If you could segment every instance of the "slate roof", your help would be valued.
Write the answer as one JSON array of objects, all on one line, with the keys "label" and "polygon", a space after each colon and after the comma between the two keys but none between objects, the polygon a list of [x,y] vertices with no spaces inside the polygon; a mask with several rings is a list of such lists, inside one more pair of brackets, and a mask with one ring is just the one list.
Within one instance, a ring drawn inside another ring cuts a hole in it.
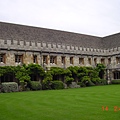
[{"label": "slate roof", "polygon": [[110,35],[102,38],[103,49],[104,48],[111,48],[120,47],[120,33],[115,34],[111,35]]},{"label": "slate roof", "polygon": [[94,48],[109,48],[120,47],[120,33],[115,34],[113,35],[107,36],[102,38],[102,37],[93,36],[81,34],[69,32],[57,30],[48,29],[44,28],[35,27],[23,25],[14,24],[10,23],[0,22],[0,38],[3,39],[7,40],[8,39],[20,40],[31,41],[35,41],[53,43],[72,45],[85,47]]},{"label": "slate roof", "polygon": [[87,35],[75,33],[62,31],[49,29],[36,27],[21,25],[8,23],[2,22],[0,22],[0,38],[3,39],[13,39],[18,40],[33,41],[37,41],[41,42],[41,41],[45,42],[65,44],[78,46],[87,47],[98,48],[102,48],[101,38],[99,37],[98,37]]}]

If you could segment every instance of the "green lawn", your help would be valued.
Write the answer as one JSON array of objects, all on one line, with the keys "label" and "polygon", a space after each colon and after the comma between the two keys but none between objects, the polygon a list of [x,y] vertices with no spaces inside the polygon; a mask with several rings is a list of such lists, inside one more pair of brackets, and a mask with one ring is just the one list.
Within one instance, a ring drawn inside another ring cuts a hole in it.
[{"label": "green lawn", "polygon": [[[6,93],[1,93],[0,96],[0,120],[120,120],[120,110],[114,111],[114,106],[120,107],[120,85],[110,85],[106,86],[102,86],[92,87],[73,89],[55,90],[38,91],[34,92],[26,92]],[[108,111],[107,109],[103,111],[102,106],[106,107],[107,105],[108,107]]]}]

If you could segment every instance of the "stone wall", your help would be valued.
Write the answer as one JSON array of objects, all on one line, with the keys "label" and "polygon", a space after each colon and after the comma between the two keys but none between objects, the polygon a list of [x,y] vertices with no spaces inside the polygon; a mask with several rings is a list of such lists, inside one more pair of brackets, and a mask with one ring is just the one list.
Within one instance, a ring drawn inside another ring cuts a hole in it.
[{"label": "stone wall", "polygon": [[[37,57],[37,63],[45,67],[43,64],[43,55],[47,55],[48,57],[48,65],[51,66],[56,66],[64,68],[71,66],[95,66],[95,62],[94,59],[96,59],[96,63],[101,63],[101,59],[104,59],[104,63],[107,67],[108,63],[108,59],[111,58],[111,64],[112,68],[115,66],[116,62],[116,57],[119,57],[120,47],[109,49],[86,48],[84,47],[69,45],[52,43],[48,43],[29,41],[31,42],[26,41],[8,40],[6,40],[0,39],[0,54],[5,54],[6,59],[5,64],[2,63],[1,65],[18,65],[18,63],[15,63],[15,55],[22,55],[23,57],[23,63],[27,64],[32,63],[33,63],[33,55],[36,55]],[[57,58],[57,64],[51,64],[50,61],[50,56],[56,56]],[[84,64],[79,64],[79,58],[84,58]],[[65,58],[65,66],[61,61],[61,56],[64,56]],[[70,64],[70,57],[73,57],[73,64]]]}]

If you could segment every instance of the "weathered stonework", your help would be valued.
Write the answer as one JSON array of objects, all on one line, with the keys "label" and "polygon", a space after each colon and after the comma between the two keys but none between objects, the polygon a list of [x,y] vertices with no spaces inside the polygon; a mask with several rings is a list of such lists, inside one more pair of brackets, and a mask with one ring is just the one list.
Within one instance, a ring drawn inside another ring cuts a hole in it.
[{"label": "weathered stonework", "polygon": [[33,53],[29,52],[25,52],[23,55],[23,62],[24,64],[28,64],[33,63]]},{"label": "weathered stonework", "polygon": [[[47,67],[61,67],[65,69],[66,68],[70,66],[88,66],[95,67],[98,63],[102,63],[106,65],[109,74],[107,79],[113,79],[114,77],[114,72],[120,70],[120,64],[119,66],[120,60],[120,33],[102,38],[98,37],[91,36],[73,33],[47,29],[31,27],[5,23],[0,22],[0,54],[4,55],[4,60],[0,62],[0,66],[7,66],[11,65],[15,66],[17,65],[34,63],[39,64],[47,71]],[[50,58],[51,56],[56,57],[53,59],[55,59],[53,63],[50,62]],[[43,58],[43,56],[47,56],[47,63],[44,63]],[[65,63],[62,63],[62,59],[63,55],[65,58]],[[83,63],[80,63],[80,58],[83,58]]]}]

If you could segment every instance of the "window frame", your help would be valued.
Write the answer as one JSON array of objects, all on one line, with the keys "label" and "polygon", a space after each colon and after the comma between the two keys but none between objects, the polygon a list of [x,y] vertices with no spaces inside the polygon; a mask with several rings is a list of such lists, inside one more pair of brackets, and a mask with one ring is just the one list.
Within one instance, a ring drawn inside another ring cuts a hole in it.
[{"label": "window frame", "polygon": [[47,55],[43,55],[43,64],[48,64],[48,56]]},{"label": "window frame", "polygon": [[37,64],[38,62],[37,55],[33,55],[33,63]]},{"label": "window frame", "polygon": [[73,57],[70,57],[70,64],[74,64],[74,62]]},{"label": "window frame", "polygon": [[64,64],[66,63],[65,58],[65,56],[61,56],[61,63]]},{"label": "window frame", "polygon": [[81,58],[80,56],[79,60],[79,64],[85,65],[84,64],[84,58]]},{"label": "window frame", "polygon": [[19,55],[15,54],[15,63],[23,63],[23,55]]},{"label": "window frame", "polygon": [[57,64],[57,56],[50,56],[50,63],[53,64]]},{"label": "window frame", "polygon": [[92,63],[91,58],[88,58],[88,64],[91,65]]},{"label": "window frame", "polygon": [[6,61],[5,54],[0,54],[0,63],[5,63]]}]

